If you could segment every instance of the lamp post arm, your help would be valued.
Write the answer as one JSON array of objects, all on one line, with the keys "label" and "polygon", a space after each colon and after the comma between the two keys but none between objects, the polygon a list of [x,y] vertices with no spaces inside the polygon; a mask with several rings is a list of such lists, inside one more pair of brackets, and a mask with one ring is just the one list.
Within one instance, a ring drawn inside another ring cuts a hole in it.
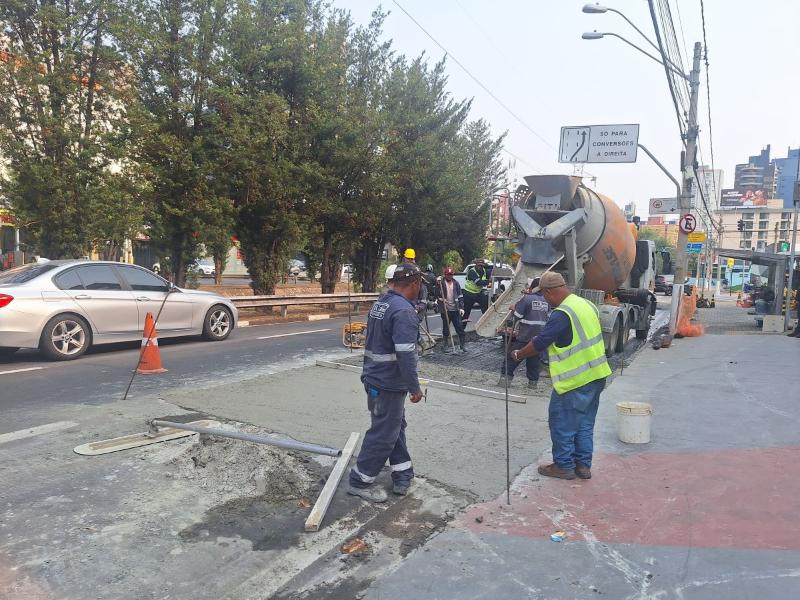
[{"label": "lamp post arm", "polygon": [[672,71],[687,81],[691,79],[669,61],[665,62],[640,47],[622,36],[615,33],[608,33],[604,32],[602,36],[612,36],[619,39],[659,64]]},{"label": "lamp post arm", "polygon": [[619,15],[649,43],[656,51],[660,53],[660,51],[657,45],[647,37],[647,35],[640,29],[625,15],[621,11],[608,7],[607,10],[614,13]]}]

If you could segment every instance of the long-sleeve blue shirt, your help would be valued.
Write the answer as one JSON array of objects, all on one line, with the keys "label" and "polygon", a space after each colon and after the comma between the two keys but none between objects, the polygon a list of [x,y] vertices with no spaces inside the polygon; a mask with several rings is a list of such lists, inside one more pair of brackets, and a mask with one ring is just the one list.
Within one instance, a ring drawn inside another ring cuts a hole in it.
[{"label": "long-sleeve blue shirt", "polygon": [[419,333],[419,322],[413,304],[398,292],[390,289],[374,303],[369,313],[362,376],[362,381],[379,389],[390,391],[417,393],[421,392],[417,371],[416,345]]},{"label": "long-sleeve blue shirt", "polygon": [[528,342],[536,335],[541,332],[548,319],[549,306],[547,302],[540,293],[525,293],[517,303],[514,310],[514,316],[520,323],[517,336],[517,340],[521,342]]},{"label": "long-sleeve blue shirt", "polygon": [[566,347],[572,343],[572,328],[570,320],[566,313],[560,310],[553,310],[544,328],[532,341],[535,348],[539,353],[543,352],[554,342],[560,347]]}]

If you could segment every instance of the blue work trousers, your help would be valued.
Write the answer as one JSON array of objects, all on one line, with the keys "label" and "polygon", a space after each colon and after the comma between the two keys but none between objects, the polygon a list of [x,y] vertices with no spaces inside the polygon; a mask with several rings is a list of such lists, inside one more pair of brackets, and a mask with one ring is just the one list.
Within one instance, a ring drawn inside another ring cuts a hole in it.
[{"label": "blue work trousers", "polygon": [[458,310],[440,312],[442,319],[442,335],[446,346],[450,343],[449,336],[450,336],[449,323],[452,325],[458,337],[460,347],[463,348],[465,344],[465,329]]},{"label": "blue work trousers", "polygon": [[593,431],[601,393],[605,385],[605,378],[590,383],[560,395],[553,389],[549,406],[549,427],[551,436],[553,460],[558,467],[565,470],[575,469],[576,462],[591,468],[593,451]]},{"label": "blue work trousers", "polygon": [[[524,341],[514,340],[509,346],[509,351],[507,360],[508,370],[508,377],[513,378],[515,370],[522,363],[515,361],[512,357],[512,352],[521,349],[527,345],[529,341]],[[525,359],[526,367],[526,374],[529,381],[538,381],[539,377],[539,355],[536,354]],[[506,361],[504,360],[501,369],[501,374],[506,375]]]},{"label": "blue work trousers", "polygon": [[371,417],[371,426],[364,437],[356,465],[350,471],[349,480],[352,487],[365,488],[372,484],[388,460],[391,468],[391,475],[394,483],[406,483],[412,481],[414,474],[411,459],[407,448],[405,432],[406,424],[404,409],[407,392],[394,392],[378,389],[368,384],[364,386],[367,393],[367,402]]},{"label": "blue work trousers", "polygon": [[469,320],[472,309],[476,303],[479,307],[482,314],[487,312],[489,297],[488,293],[482,292],[475,294],[464,291],[463,294],[463,301],[465,313],[463,319],[465,320]]}]

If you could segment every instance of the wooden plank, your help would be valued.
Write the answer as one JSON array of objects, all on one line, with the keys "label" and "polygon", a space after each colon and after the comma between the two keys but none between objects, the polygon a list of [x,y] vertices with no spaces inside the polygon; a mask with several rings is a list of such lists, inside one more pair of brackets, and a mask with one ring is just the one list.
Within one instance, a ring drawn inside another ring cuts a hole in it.
[{"label": "wooden plank", "polygon": [[[160,428],[158,433],[152,436],[147,433],[138,433],[111,439],[93,442],[75,447],[74,452],[81,455],[93,456],[150,445],[156,443],[177,439],[197,434],[193,432],[171,428]],[[216,420],[197,420],[189,423],[201,427],[211,427],[220,425]]]},{"label": "wooden plank", "polygon": [[352,432],[342,451],[341,455],[338,459],[305,523],[305,531],[310,532],[318,531],[335,493],[341,479],[353,454],[360,435],[358,432]]},{"label": "wooden plank", "polygon": [[[505,400],[505,392],[490,390],[435,380],[420,378],[420,385],[441,389],[501,400]],[[363,367],[323,360],[317,360],[316,365],[321,367],[337,369],[352,372],[361,373]],[[510,401],[517,403],[527,403],[527,397],[509,393],[508,397]]]}]

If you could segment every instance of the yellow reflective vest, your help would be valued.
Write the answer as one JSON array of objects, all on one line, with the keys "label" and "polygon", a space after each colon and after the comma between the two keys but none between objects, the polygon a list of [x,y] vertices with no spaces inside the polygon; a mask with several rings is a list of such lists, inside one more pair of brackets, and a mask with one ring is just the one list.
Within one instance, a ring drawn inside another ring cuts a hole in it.
[{"label": "yellow reflective vest", "polygon": [[[468,271],[466,280],[463,289],[466,292],[472,294],[479,294],[487,286],[488,280],[487,271],[485,267],[484,268],[483,273],[479,273],[475,267],[471,267]],[[469,275],[474,271],[478,278],[476,282],[469,279]]]},{"label": "yellow reflective vest", "polygon": [[603,338],[598,309],[592,302],[571,293],[555,310],[560,310],[568,316],[572,327],[572,340],[570,346],[560,347],[553,343],[548,348],[551,377],[555,391],[560,394],[576,389],[593,381],[607,377],[611,374],[606,358]]}]

